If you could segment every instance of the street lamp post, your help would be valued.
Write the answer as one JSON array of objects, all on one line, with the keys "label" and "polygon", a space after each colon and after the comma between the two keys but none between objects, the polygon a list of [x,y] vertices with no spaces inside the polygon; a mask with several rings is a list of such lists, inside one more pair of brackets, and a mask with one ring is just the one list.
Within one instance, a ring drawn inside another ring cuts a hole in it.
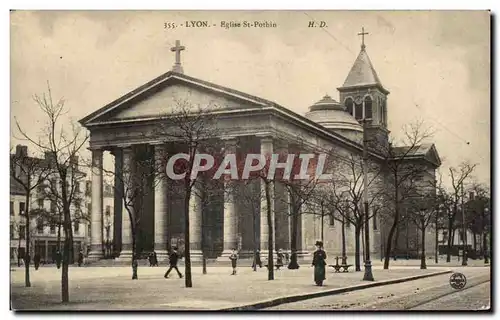
[{"label": "street lamp post", "polygon": [[463,181],[461,184],[461,200],[462,220],[462,241],[463,245],[462,260],[462,266],[467,266],[467,240],[466,233],[465,214],[463,199],[464,201]]},{"label": "street lamp post", "polygon": [[368,222],[369,215],[368,192],[368,169],[367,132],[367,121],[365,117],[363,120],[363,183],[364,191],[363,189],[364,212],[365,241],[365,271],[364,275],[363,280],[370,281],[374,281],[374,280],[370,258],[370,252],[369,229],[369,220]]},{"label": "street lamp post", "polygon": [[483,236],[483,247],[484,263],[487,264],[489,263],[488,257],[487,242],[487,238],[488,232],[485,231],[485,216],[488,214],[489,210],[486,206],[483,211],[482,224],[483,224],[482,228]]},{"label": "street lamp post", "polygon": [[347,264],[346,249],[345,227],[345,217],[346,211],[350,209],[349,208],[347,196],[350,193],[347,191],[342,194],[342,196],[344,203],[345,209],[342,215],[342,231],[341,229],[342,235],[342,264],[345,265]]}]

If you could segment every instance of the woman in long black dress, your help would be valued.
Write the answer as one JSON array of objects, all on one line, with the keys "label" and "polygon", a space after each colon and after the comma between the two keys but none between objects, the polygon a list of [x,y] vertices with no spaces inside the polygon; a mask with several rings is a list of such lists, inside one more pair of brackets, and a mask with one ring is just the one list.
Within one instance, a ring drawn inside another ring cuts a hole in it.
[{"label": "woman in long black dress", "polygon": [[314,266],[314,280],[317,286],[323,286],[323,282],[326,278],[326,273],[325,269],[326,263],[326,257],[327,257],[325,252],[323,249],[323,244],[321,241],[317,241],[315,245],[316,245],[317,249],[314,253],[312,265]]}]

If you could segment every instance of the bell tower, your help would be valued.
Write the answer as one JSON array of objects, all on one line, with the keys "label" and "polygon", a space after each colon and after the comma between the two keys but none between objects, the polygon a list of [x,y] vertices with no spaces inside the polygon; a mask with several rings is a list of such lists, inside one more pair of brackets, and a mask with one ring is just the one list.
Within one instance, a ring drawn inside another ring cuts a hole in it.
[{"label": "bell tower", "polygon": [[358,34],[362,37],[361,49],[342,87],[337,88],[340,94],[340,101],[344,106],[347,112],[354,116],[360,123],[366,118],[369,141],[371,145],[375,148],[378,143],[385,147],[388,145],[387,112],[387,97],[390,92],[384,88],[369,58],[364,41],[364,36],[368,34],[362,27],[362,32]]}]

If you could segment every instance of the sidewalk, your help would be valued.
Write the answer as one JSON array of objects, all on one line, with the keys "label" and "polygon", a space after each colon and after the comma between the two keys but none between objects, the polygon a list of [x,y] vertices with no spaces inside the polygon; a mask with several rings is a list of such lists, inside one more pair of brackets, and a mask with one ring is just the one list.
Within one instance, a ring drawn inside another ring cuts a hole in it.
[{"label": "sidewalk", "polygon": [[[240,268],[237,276],[230,276],[230,268],[217,267],[208,269],[208,274],[203,275],[200,267],[193,267],[193,288],[184,288],[184,279],[179,279],[173,273],[168,280],[163,278],[164,268],[139,267],[139,280],[131,280],[131,269],[127,267],[113,267],[105,268],[91,267],[70,269],[70,302],[67,306],[60,303],[60,270],[53,268],[44,268],[31,273],[32,288],[23,287],[24,274],[21,270],[11,271],[11,299],[13,309],[58,310],[216,310],[239,307],[285,296],[320,293],[334,289],[366,284],[368,283],[362,280],[364,272],[334,273],[329,269],[324,287],[313,286],[313,268],[304,266],[297,270],[282,270],[275,272],[275,280],[267,281],[267,272],[264,268],[254,272],[249,268]],[[376,282],[444,271],[449,268],[435,268],[424,270],[413,268],[392,268],[386,271],[375,265],[373,272]]]}]

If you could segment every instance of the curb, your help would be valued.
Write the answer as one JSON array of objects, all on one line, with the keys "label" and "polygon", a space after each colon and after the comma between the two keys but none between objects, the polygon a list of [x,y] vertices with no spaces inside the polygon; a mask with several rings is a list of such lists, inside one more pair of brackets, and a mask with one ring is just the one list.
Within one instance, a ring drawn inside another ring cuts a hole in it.
[{"label": "curb", "polygon": [[331,295],[339,294],[375,287],[400,283],[410,281],[451,273],[452,273],[452,270],[446,270],[422,275],[407,277],[364,284],[334,289],[330,290],[298,295],[286,296],[244,305],[234,307],[219,309],[216,311],[243,311],[256,310],[276,306],[282,304],[299,301]]}]

